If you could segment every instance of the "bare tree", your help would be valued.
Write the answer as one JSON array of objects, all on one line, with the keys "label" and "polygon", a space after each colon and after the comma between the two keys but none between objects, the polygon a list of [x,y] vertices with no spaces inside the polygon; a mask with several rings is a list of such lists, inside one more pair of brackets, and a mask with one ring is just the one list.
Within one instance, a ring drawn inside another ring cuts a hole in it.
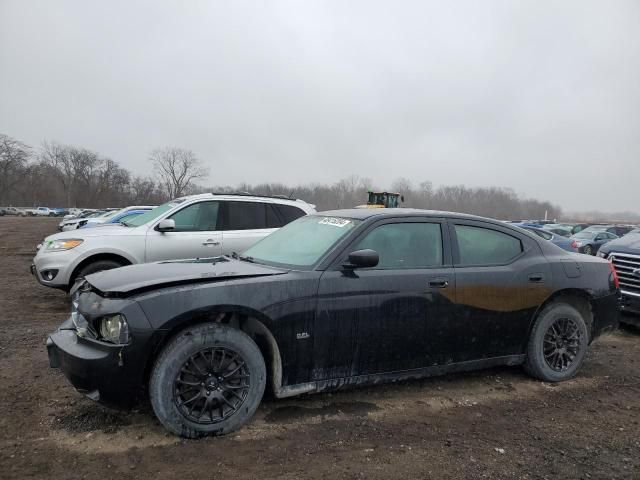
[{"label": "bare tree", "polygon": [[154,166],[155,171],[159,179],[169,198],[173,198],[181,196],[187,193],[188,189],[193,186],[193,180],[207,176],[207,170],[193,152],[189,150],[173,147],[164,147],[166,148],[156,149],[151,153],[150,158]]},{"label": "bare tree", "polygon": [[76,177],[76,173],[70,153],[70,147],[53,142],[44,141],[42,145],[40,157],[43,164],[49,167],[51,171],[59,181],[65,193],[66,206],[72,206],[72,187]]},{"label": "bare tree", "polygon": [[410,192],[413,188],[413,182],[409,179],[404,177],[400,177],[393,181],[391,185],[391,191],[400,193],[404,195],[405,192]]},{"label": "bare tree", "polygon": [[131,202],[138,205],[160,203],[162,199],[157,190],[157,186],[153,180],[149,178],[135,177],[129,184]]},{"label": "bare tree", "polygon": [[23,175],[31,154],[30,147],[4,134],[0,134],[0,204],[4,203],[5,199],[8,199],[10,191],[23,179]]}]

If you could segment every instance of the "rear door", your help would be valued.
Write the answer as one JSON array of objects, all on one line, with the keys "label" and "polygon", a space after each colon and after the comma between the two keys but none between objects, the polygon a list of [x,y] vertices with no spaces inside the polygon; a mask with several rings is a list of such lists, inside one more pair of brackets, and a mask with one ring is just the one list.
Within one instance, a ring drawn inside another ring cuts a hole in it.
[{"label": "rear door", "polygon": [[218,256],[222,254],[222,233],[219,227],[220,215],[220,201],[205,201],[188,205],[166,218],[175,220],[176,227],[174,231],[160,232],[153,228],[149,229],[146,239],[146,262],[176,259],[203,258]]},{"label": "rear door", "polygon": [[[551,271],[536,241],[523,234],[493,223],[451,219],[449,224],[456,281],[456,313],[452,322],[441,330],[442,358],[447,358],[447,363],[523,354],[532,316],[537,308],[550,293]],[[452,352],[448,357],[445,350]]]}]

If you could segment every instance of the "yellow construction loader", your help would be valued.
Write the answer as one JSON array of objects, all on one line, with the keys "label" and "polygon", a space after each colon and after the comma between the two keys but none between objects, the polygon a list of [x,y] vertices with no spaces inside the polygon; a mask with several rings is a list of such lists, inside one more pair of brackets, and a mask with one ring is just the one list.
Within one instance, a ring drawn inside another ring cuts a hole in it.
[{"label": "yellow construction loader", "polygon": [[398,193],[382,192],[378,192],[368,191],[368,197],[367,204],[360,205],[355,208],[398,208],[399,201],[404,202],[404,197]]}]

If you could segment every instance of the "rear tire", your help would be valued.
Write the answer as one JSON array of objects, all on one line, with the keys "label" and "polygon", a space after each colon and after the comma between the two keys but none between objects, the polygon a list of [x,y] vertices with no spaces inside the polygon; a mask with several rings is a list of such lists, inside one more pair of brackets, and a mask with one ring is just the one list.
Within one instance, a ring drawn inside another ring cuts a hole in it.
[{"label": "rear tire", "polygon": [[549,305],[542,310],[535,321],[528,344],[525,369],[530,375],[543,381],[552,382],[558,382],[570,379],[576,374],[583,362],[588,348],[589,335],[585,320],[575,308],[565,303],[557,302]]},{"label": "rear tire", "polygon": [[196,438],[209,435],[223,435],[239,429],[251,419],[261,401],[266,383],[266,369],[264,359],[257,345],[248,335],[241,331],[223,324],[203,324],[183,330],[164,348],[153,366],[149,383],[149,394],[152,407],[158,419],[172,433],[188,438]]}]

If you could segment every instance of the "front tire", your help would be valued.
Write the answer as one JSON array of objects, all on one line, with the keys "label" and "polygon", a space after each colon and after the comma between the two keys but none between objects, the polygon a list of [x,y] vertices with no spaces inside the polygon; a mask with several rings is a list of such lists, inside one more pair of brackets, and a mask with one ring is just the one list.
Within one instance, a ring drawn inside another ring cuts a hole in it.
[{"label": "front tire", "polygon": [[584,360],[588,346],[589,335],[586,323],[581,314],[573,307],[565,303],[558,302],[549,305],[539,314],[534,324],[528,345],[525,369],[530,375],[543,381],[552,382],[558,382],[570,379],[577,373]]},{"label": "front tire", "polygon": [[584,254],[589,255],[593,255],[593,249],[591,245],[586,245],[583,250]]},{"label": "front tire", "polygon": [[223,435],[241,428],[254,414],[262,398],[266,383],[266,369],[264,359],[255,342],[244,332],[222,324],[203,324],[183,330],[165,347],[153,366],[149,384],[149,394],[152,407],[158,419],[172,433],[189,438],[196,438],[209,435]]},{"label": "front tire", "polygon": [[106,270],[117,268],[124,266],[122,263],[112,260],[104,259],[106,260],[97,260],[83,267],[72,280],[70,287],[76,282],[91,274]]}]

